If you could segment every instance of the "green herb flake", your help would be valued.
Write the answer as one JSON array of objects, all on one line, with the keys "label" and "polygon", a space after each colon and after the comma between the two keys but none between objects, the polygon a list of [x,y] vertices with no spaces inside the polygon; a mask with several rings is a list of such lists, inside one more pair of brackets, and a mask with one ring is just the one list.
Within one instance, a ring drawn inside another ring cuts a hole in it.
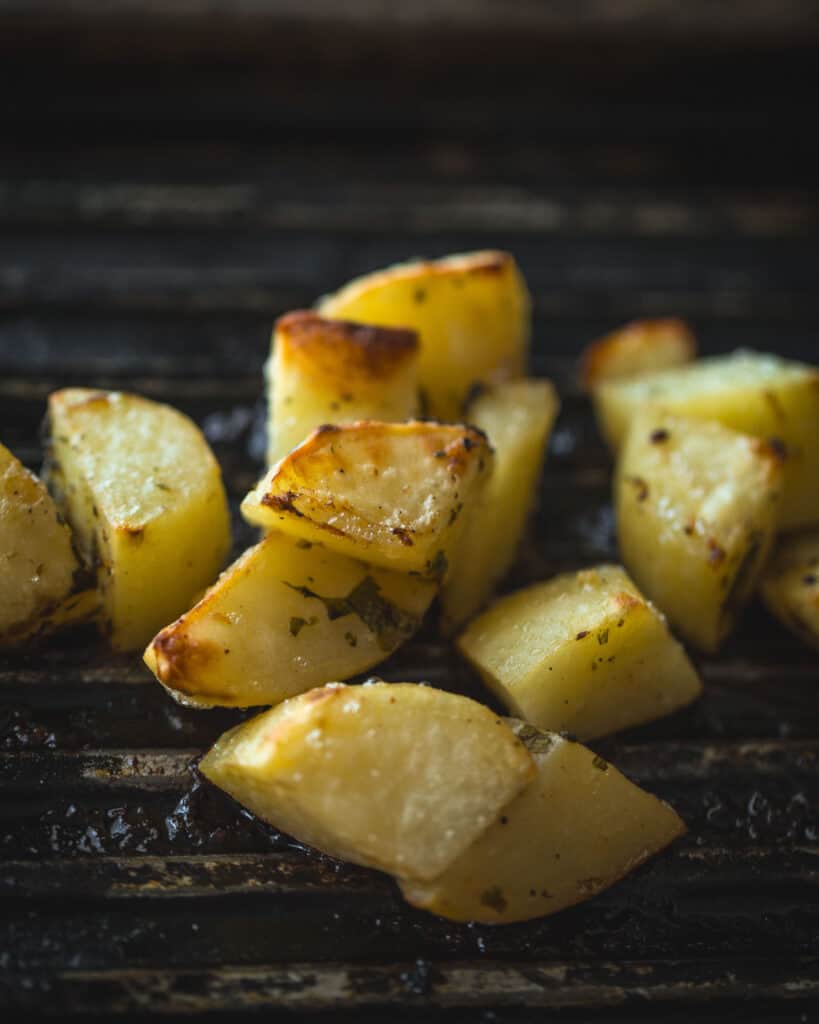
[{"label": "green herb flake", "polygon": [[598,755],[595,755],[592,762],[593,767],[603,772],[608,771],[609,767],[608,762]]},{"label": "green herb flake", "polygon": [[357,636],[348,630],[344,635],[344,639],[350,647],[355,648],[358,642]]},{"label": "green herb flake", "polygon": [[318,620],[314,615],[307,619],[297,616],[290,617],[289,628],[290,636],[297,637],[302,629],[307,626],[315,625]]},{"label": "green herb flake", "polygon": [[608,643],[609,637],[609,632],[608,628],[597,632],[597,638],[598,644],[602,646]]},{"label": "green herb flake", "polygon": [[390,653],[401,642],[413,634],[421,623],[418,618],[403,611],[382,595],[376,581],[368,574],[344,597],[325,597],[305,587],[282,581],[289,587],[307,598],[319,600],[324,604],[328,619],[332,621],[350,614],[357,615],[376,637],[379,648]]},{"label": "green herb flake", "polygon": [[508,903],[503,893],[503,890],[498,886],[493,886],[481,892],[480,899],[480,903],[494,910],[499,914],[503,913],[507,907]]},{"label": "green herb flake", "polygon": [[548,752],[554,744],[554,734],[543,732],[528,723],[517,723],[513,726],[513,730],[520,741],[529,752],[533,754],[544,754]]},{"label": "green herb flake", "polygon": [[426,576],[430,579],[440,582],[445,578],[449,565],[448,560],[443,550],[439,550],[432,559],[426,563]]}]

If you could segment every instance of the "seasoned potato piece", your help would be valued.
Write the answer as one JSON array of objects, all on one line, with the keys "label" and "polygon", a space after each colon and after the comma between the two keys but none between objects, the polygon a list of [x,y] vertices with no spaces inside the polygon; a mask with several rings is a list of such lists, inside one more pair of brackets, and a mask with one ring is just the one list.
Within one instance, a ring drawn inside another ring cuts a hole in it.
[{"label": "seasoned potato piece", "polygon": [[766,439],[776,438],[785,443],[788,457],[785,473],[785,489],[780,514],[780,526],[785,529],[819,522],[819,370],[803,364],[749,351],[738,351],[731,355],[704,359],[678,368],[624,380],[603,381],[595,390],[596,411],[604,434],[613,448],[619,448],[624,441],[629,423],[637,412],[650,405],[681,415],[715,420],[732,429]]},{"label": "seasoned potato piece", "polygon": [[442,420],[459,420],[470,389],[476,384],[496,382],[525,373],[530,331],[530,300],[526,284],[510,253],[487,251],[450,256],[443,259],[400,264],[359,278],[319,302],[321,314],[385,326],[413,328],[421,338],[420,381],[428,404],[427,413]]},{"label": "seasoned potato piece", "polygon": [[199,765],[205,776],[263,819],[331,855],[412,878],[430,879],[444,871],[498,816],[504,806],[520,793],[536,772],[532,757],[510,729],[484,706],[461,696],[414,684],[376,683],[350,687],[335,684],[298,696],[224,734]]},{"label": "seasoned potato piece", "polygon": [[644,372],[661,370],[682,365],[696,358],[697,348],[696,339],[686,323],[676,318],[663,319],[634,321],[612,332],[590,344],[581,355],[581,384],[587,390],[591,390],[602,381],[635,376]]},{"label": "seasoned potato piece", "polygon": [[495,451],[493,471],[475,507],[470,509],[453,561],[453,569],[442,591],[443,628],[448,632],[458,627],[483,605],[513,563],[534,504],[549,435],[559,408],[557,395],[550,381],[524,379],[505,383],[476,399],[467,410],[467,420],[485,432]]},{"label": "seasoned potato piece", "polygon": [[408,575],[370,567],[314,544],[272,532],[259,544],[243,554],[193,608],[158,634],[146,650],[145,662],[162,684],[185,704],[247,706],[276,703],[334,678],[346,679],[379,663],[416,631],[437,590],[436,584]]},{"label": "seasoned potato piece", "polygon": [[773,557],[763,572],[761,591],[764,601],[775,616],[805,642],[819,649],[819,529],[786,535],[780,539]]},{"label": "seasoned potato piece", "polygon": [[18,642],[36,632],[45,631],[90,617],[98,604],[94,590],[77,590],[82,574],[80,564],[74,552],[69,528],[60,521],[55,504],[42,483],[20,463],[10,451],[0,443],[0,646]]},{"label": "seasoned potato piece", "polygon": [[50,432],[46,479],[61,512],[72,527],[77,546],[88,567],[96,571],[102,601],[101,622],[115,648],[126,650],[143,646],[159,628],[187,608],[196,593],[213,580],[220,568],[230,544],[228,511],[219,468],[201,432],[187,417],[170,407],[131,394],[67,388],[49,397],[48,415]]},{"label": "seasoned potato piece", "polygon": [[275,325],[271,354],[266,370],[268,385],[268,463],[273,464],[304,440],[315,428],[323,424],[362,420],[401,421],[418,416],[418,338],[414,331],[374,327],[343,321],[325,319],[313,312],[297,311],[280,318]]},{"label": "seasoned potato piece", "polygon": [[430,882],[400,881],[403,896],[413,905],[453,920],[505,924],[551,914],[587,899],[609,887],[685,832],[685,824],[671,807],[637,787],[612,766],[580,744],[520,722],[513,726],[536,760],[538,775],[515,800],[503,810],[501,818],[488,828],[443,874]]},{"label": "seasoned potato piece", "polygon": [[501,598],[470,624],[458,640],[458,647],[509,710],[539,727],[557,731],[566,730],[583,739],[591,739],[667,715],[694,700],[701,693],[701,683],[682,647],[670,634],[663,616],[644,598],[619,566],[605,566],[564,574]]},{"label": "seasoned potato piece", "polygon": [[426,422],[388,424],[365,421],[354,424],[321,427],[270,471],[241,503],[244,517],[252,523],[320,543],[333,550],[390,569],[415,572],[438,581],[444,577],[462,525],[461,510],[469,510],[492,466],[492,452],[484,435],[472,428]]},{"label": "seasoned potato piece", "polygon": [[769,442],[732,431],[718,423],[675,416],[649,409],[635,418],[617,467],[615,491],[619,546],[624,565],[647,596],[665,612],[671,623],[688,640],[705,651],[716,652],[754,588],[755,579],[767,555],[777,523],[783,483],[782,450]]}]

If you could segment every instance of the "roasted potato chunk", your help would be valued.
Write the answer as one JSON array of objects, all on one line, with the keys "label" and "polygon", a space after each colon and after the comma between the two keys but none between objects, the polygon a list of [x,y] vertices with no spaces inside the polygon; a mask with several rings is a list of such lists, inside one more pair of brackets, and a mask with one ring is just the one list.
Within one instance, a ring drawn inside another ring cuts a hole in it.
[{"label": "roasted potato chunk", "polygon": [[457,641],[460,650],[510,712],[544,729],[570,732],[582,739],[592,739],[666,715],[693,701],[701,692],[701,683],[682,647],[670,634],[663,616],[641,594],[619,566],[606,566],[564,574],[501,598],[470,624]]},{"label": "roasted potato chunk", "polygon": [[675,318],[634,321],[610,333],[587,346],[581,356],[580,380],[584,389],[590,391],[603,381],[633,377],[645,372],[661,370],[686,364],[696,358],[697,348],[696,340],[686,322]]},{"label": "roasted potato chunk", "polygon": [[685,832],[685,824],[671,807],[639,788],[599,756],[578,743],[519,722],[514,727],[536,761],[538,775],[487,830],[438,877],[429,882],[400,881],[402,893],[411,904],[453,920],[505,924],[548,915],[589,898],[606,889]]},{"label": "roasted potato chunk", "polygon": [[414,331],[376,327],[336,320],[327,320],[311,311],[297,311],[280,318],[275,325],[271,356],[266,368],[268,387],[268,462],[272,465],[304,440],[317,427],[326,423],[351,422],[366,419],[385,421],[403,421],[418,416],[418,338]]},{"label": "roasted potato chunk", "polygon": [[276,703],[321,684],[329,678],[346,679],[379,663],[416,631],[437,590],[436,584],[412,576],[371,567],[311,543],[274,532],[241,556],[193,608],[158,634],[145,652],[145,663],[177,700],[200,705],[250,706]]},{"label": "roasted potato chunk", "polygon": [[505,383],[476,399],[468,409],[466,419],[485,433],[496,452],[493,471],[476,504],[469,512],[453,561],[453,569],[441,593],[443,629],[449,632],[461,625],[482,606],[513,563],[535,502],[548,438],[559,408],[557,395],[550,381],[522,379]]},{"label": "roasted potato chunk", "polygon": [[462,525],[461,512],[469,510],[492,466],[492,452],[484,435],[472,428],[425,422],[390,424],[365,421],[354,424],[322,427],[269,471],[242,503],[243,516],[252,523],[320,543],[333,550],[384,568],[415,572],[438,581],[444,577]]},{"label": "roasted potato chunk", "polygon": [[738,351],[731,355],[699,360],[686,366],[623,380],[602,381],[595,390],[594,397],[600,426],[613,449],[620,448],[635,413],[650,405],[678,415],[715,420],[732,429],[764,439],[777,439],[785,443],[788,456],[779,525],[785,529],[819,523],[819,370],[811,366],[749,351]]},{"label": "roasted potato chunk", "polygon": [[671,623],[689,642],[706,651],[715,652],[735,623],[767,555],[777,524],[783,485],[782,449],[771,443],[728,429],[719,423],[670,415],[649,409],[635,418],[616,470],[615,493],[619,547],[624,564],[646,595],[664,611]]},{"label": "roasted potato chunk", "polygon": [[493,383],[525,373],[530,333],[530,300],[526,284],[510,253],[488,251],[451,256],[431,262],[423,261],[397,265],[356,279],[336,293],[321,300],[318,308],[321,315],[386,326],[411,328],[417,331],[421,340],[419,375],[429,415],[442,420],[459,420],[470,391],[476,383]]},{"label": "roasted potato chunk", "polygon": [[43,484],[6,448],[0,443],[0,646],[16,644],[34,633],[47,631],[92,616],[98,600],[94,591],[82,588],[83,572],[73,549],[70,530],[59,518],[56,506]]},{"label": "roasted potato chunk", "polygon": [[355,686],[329,685],[294,698],[226,733],[200,763],[203,774],[264,820],[331,855],[410,878],[428,879],[438,876],[483,832],[535,775],[534,760],[509,727],[486,708],[462,696],[414,684],[378,683]]},{"label": "roasted potato chunk", "polygon": [[115,648],[126,650],[143,647],[159,628],[187,608],[196,594],[212,581],[220,569],[230,544],[228,510],[218,465],[200,430],[184,415],[170,407],[134,395],[75,388],[55,392],[49,397],[47,481],[58,507],[71,526],[80,553],[89,569],[95,570],[102,603],[100,623]]},{"label": "roasted potato chunk", "polygon": [[774,555],[764,571],[761,584],[762,597],[770,610],[781,622],[805,642],[819,650],[819,530],[798,532],[780,537]]}]

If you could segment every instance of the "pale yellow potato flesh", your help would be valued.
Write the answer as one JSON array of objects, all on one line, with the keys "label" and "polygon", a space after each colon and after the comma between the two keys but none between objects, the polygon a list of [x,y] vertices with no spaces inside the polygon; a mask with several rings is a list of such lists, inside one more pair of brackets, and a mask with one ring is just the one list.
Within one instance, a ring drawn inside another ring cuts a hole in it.
[{"label": "pale yellow potato flesh", "polygon": [[18,643],[34,633],[43,632],[89,617],[96,607],[97,599],[93,591],[77,589],[82,569],[73,549],[70,530],[59,518],[56,505],[39,479],[25,468],[7,448],[0,443],[0,646]]},{"label": "pale yellow potato flesh", "polygon": [[410,575],[374,568],[319,546],[272,531],[257,545],[244,553],[192,609],[161,631],[145,651],[145,663],[174,697],[186,704],[240,706],[274,704],[333,679],[347,679],[379,663],[417,630],[438,586]]},{"label": "pale yellow potato flesh", "polygon": [[399,880],[403,896],[413,905],[452,920],[504,925],[551,914],[587,899],[609,887],[686,832],[684,822],[671,807],[633,784],[611,765],[578,743],[518,722],[517,731],[536,760],[538,774],[518,798],[504,809],[500,818],[437,878],[428,882]]},{"label": "pale yellow potato flesh", "polygon": [[48,485],[72,530],[81,556],[96,575],[102,603],[99,622],[114,648],[128,650],[143,647],[159,628],[181,613],[218,574],[230,545],[229,518],[219,467],[203,435],[188,417],[168,406],[135,395],[75,388],[55,392],[49,397],[48,414],[49,434],[46,472]]},{"label": "pale yellow potato flesh", "polygon": [[812,366],[750,351],[739,351],[730,355],[698,360],[686,366],[624,380],[603,381],[594,391],[596,412],[603,434],[615,451],[623,444],[631,421],[638,412],[650,405],[679,415],[718,421],[727,427],[761,438],[782,440],[787,450],[783,501],[780,512],[780,528],[788,529],[819,523],[819,370]]},{"label": "pale yellow potato flesh", "polygon": [[495,451],[493,471],[474,507],[470,510],[453,559],[453,567],[441,593],[442,627],[448,633],[461,625],[486,603],[496,586],[513,564],[534,505],[549,436],[559,409],[559,399],[549,380],[522,379],[505,383],[478,397],[468,408],[466,419],[485,433]]},{"label": "pale yellow potato flesh", "polygon": [[696,339],[686,323],[676,318],[633,321],[590,344],[581,355],[580,384],[587,390],[593,390],[601,381],[632,377],[646,372],[666,369],[686,364],[695,358],[697,351]]},{"label": "pale yellow potato flesh", "polygon": [[703,687],[681,645],[670,635],[664,618],[641,594],[619,566],[607,565],[562,575],[502,597],[476,618],[458,638],[458,648],[511,713],[543,729],[569,732],[582,739],[592,739],[666,715],[695,700]]},{"label": "pale yellow potato flesh", "polygon": [[403,424],[364,422],[320,428],[269,471],[242,503],[242,514],[251,523],[325,545],[328,549],[392,570],[418,573],[427,579],[444,579],[464,520],[461,513],[468,514],[492,468],[493,454],[484,435],[470,427],[415,421]]},{"label": "pale yellow potato flesh", "polygon": [[819,529],[801,531],[780,537],[773,555],[763,572],[760,589],[764,602],[772,613],[788,628],[804,641],[819,650]]},{"label": "pale yellow potato flesh", "polygon": [[276,323],[266,372],[268,396],[268,464],[272,465],[303,441],[317,427],[323,424],[371,420],[398,422],[414,418],[419,414],[418,369],[419,342],[415,331],[370,326],[344,321],[326,319],[311,311],[297,311],[280,318]]},{"label": "pale yellow potato flesh", "polygon": [[334,294],[323,298],[317,308],[322,315],[384,326],[410,328],[418,332],[421,342],[419,376],[427,404],[426,413],[441,420],[460,420],[468,394],[477,383],[493,383],[525,373],[530,338],[531,302],[525,281],[513,257],[506,252],[484,251],[450,256],[442,259],[399,264],[354,280]]},{"label": "pale yellow potato flesh", "polygon": [[535,761],[510,728],[487,708],[467,698],[416,684],[377,683],[358,686],[330,685],[296,697],[226,733],[204,758],[199,767],[205,776],[265,821],[333,856],[409,878],[430,879],[440,874],[489,826],[535,775]]},{"label": "pale yellow potato flesh", "polygon": [[686,640],[705,651],[714,652],[734,626],[768,554],[778,521],[783,485],[782,455],[775,445],[729,429],[716,422],[673,416],[650,408],[636,417],[618,462],[615,479],[615,497],[619,547],[623,563],[645,594],[666,614],[671,624]]}]

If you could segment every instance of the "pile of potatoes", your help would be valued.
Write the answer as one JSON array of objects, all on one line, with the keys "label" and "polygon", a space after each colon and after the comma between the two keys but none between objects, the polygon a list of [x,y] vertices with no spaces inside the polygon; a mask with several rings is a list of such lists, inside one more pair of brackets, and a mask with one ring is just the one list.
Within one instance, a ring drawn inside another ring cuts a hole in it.
[{"label": "pile of potatoes", "polygon": [[[0,445],[0,644],[17,644],[69,623],[95,621],[115,650],[143,649],[146,664],[174,699],[191,706],[271,707],[223,736],[201,762],[201,773],[259,816],[326,853],[393,874],[409,903],[453,919],[506,923],[552,913],[610,885],[685,831],[679,816],[580,743],[677,711],[699,695],[702,683],[679,638],[701,651],[716,652],[754,591],[804,640],[819,647],[819,370],[752,351],[699,360],[691,331],[676,319],[633,323],[587,347],[580,374],[616,460],[614,491],[622,565],[585,567],[495,599],[494,594],[514,562],[534,506],[545,453],[560,402],[550,381],[526,377],[531,303],[520,269],[506,252],[482,252],[389,268],[354,281],[308,310],[278,319],[267,366],[269,468],[240,505],[244,518],[260,528],[260,540],[219,575],[230,546],[229,514],[218,465],[199,429],[178,411],[136,395],[72,388],[50,395],[47,418],[47,454],[41,483]],[[343,685],[376,666],[416,632],[432,606],[439,624],[512,717],[504,720],[476,701],[417,683]]]}]

